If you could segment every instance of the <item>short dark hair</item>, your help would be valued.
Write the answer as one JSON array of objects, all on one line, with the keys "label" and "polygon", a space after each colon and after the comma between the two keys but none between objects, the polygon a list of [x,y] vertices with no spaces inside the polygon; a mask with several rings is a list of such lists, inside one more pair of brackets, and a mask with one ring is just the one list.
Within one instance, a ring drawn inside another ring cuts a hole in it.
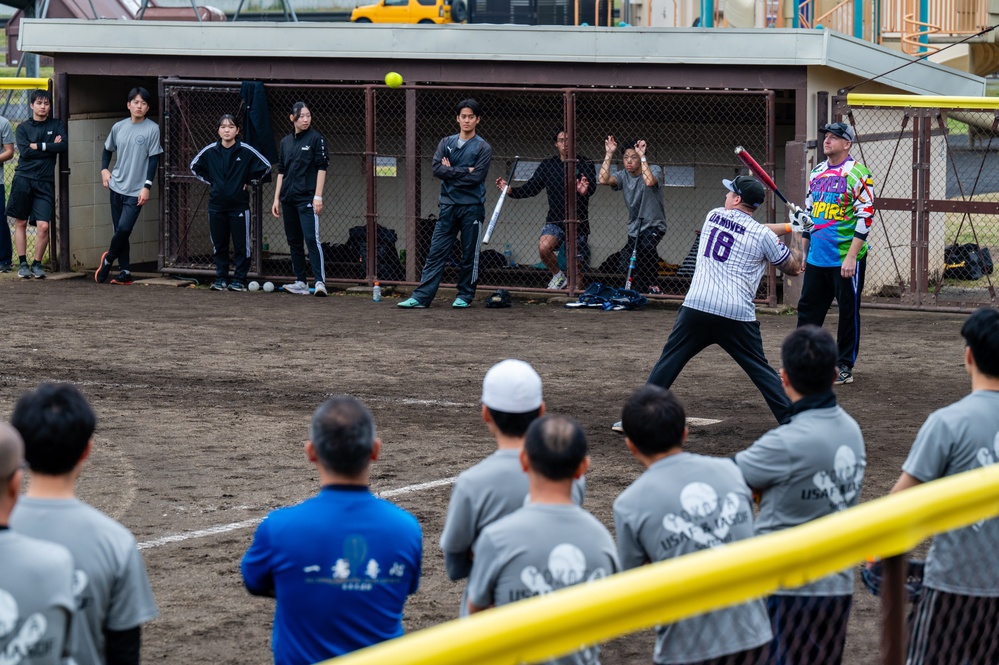
[{"label": "short dark hair", "polygon": [[976,365],[981,372],[993,378],[999,378],[999,309],[984,307],[972,313],[962,326],[960,333],[970,349]]},{"label": "short dark hair", "polygon": [[667,452],[673,449],[682,447],[686,420],[685,411],[682,403],[671,391],[653,384],[646,384],[633,392],[627,399],[622,410],[622,425],[627,437],[644,456]]},{"label": "short dark hair", "polygon": [[137,96],[141,97],[143,101],[151,105],[152,101],[152,95],[146,88],[139,86],[132,88],[129,92],[127,101],[130,102]]},{"label": "short dark hair", "polygon": [[455,114],[459,116],[464,108],[468,108],[471,110],[475,117],[481,117],[482,113],[480,104],[473,98],[468,98],[459,102],[455,107]]},{"label": "short dark hair", "polygon": [[302,110],[309,109],[311,114],[311,109],[306,102],[302,101],[296,101],[291,108],[291,114],[293,119],[296,120],[300,117]]},{"label": "short dark hair", "polygon": [[376,432],[372,415],[365,405],[355,398],[348,396],[336,396],[322,403],[314,412],[310,426],[310,437],[320,462],[325,469],[349,477],[356,477],[367,468],[372,454]]},{"label": "short dark hair", "polygon": [[784,338],[781,347],[781,361],[789,382],[794,390],[803,395],[813,395],[822,393],[832,389],[836,374],[838,353],[837,344],[831,333],[823,328],[813,325],[805,325],[797,328]]},{"label": "short dark hair", "polygon": [[557,142],[559,134],[563,133],[567,133],[563,126],[562,128],[561,126],[554,129],[551,134],[551,138],[552,142]]},{"label": "short dark hair", "polygon": [[52,100],[52,96],[48,90],[42,89],[37,89],[31,92],[29,99],[29,104],[33,103],[39,99],[43,99],[48,100],[51,104]]},{"label": "short dark hair", "polygon": [[25,444],[25,458],[32,471],[47,475],[62,475],[68,473],[78,464],[96,428],[96,417],[88,402],[76,386],[68,383],[43,383],[36,389],[22,395],[15,404],[10,423],[18,430]]},{"label": "short dark hair", "polygon": [[557,415],[548,415],[537,419],[528,427],[525,438],[524,448],[532,469],[548,479],[557,481],[572,479],[587,453],[587,443],[585,435],[579,423],[569,417]]},{"label": "short dark hair", "polygon": [[502,434],[511,437],[523,437],[529,426],[540,416],[540,408],[524,413],[512,413],[496,410],[486,406],[489,412],[492,420]]},{"label": "short dark hair", "polygon": [[230,121],[238,130],[240,127],[240,122],[237,117],[232,114],[226,113],[219,118],[218,125],[220,128],[224,121]]}]

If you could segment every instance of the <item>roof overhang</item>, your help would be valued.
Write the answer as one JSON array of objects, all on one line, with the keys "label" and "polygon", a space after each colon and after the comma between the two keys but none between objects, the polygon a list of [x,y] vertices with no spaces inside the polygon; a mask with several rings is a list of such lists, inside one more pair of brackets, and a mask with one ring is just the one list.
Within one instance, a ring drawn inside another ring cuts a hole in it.
[{"label": "roof overhang", "polygon": [[17,46],[23,51],[56,56],[63,54],[123,55],[206,58],[359,59],[528,63],[532,62],[707,66],[756,67],[828,67],[862,79],[877,77],[881,84],[912,94],[979,97],[986,91],[984,78],[915,58],[893,50],[829,30],[668,28],[626,28],[455,24],[438,26],[332,23],[220,23],[48,20],[23,20]]}]

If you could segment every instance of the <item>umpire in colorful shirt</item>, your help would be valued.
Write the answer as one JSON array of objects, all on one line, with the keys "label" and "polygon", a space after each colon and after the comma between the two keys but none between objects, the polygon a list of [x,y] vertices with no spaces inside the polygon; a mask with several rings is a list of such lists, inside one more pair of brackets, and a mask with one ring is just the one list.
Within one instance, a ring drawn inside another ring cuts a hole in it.
[{"label": "umpire in colorful shirt", "polygon": [[837,341],[839,351],[836,385],[853,383],[853,369],[858,355],[860,334],[860,301],[863,291],[868,246],[867,240],[874,212],[873,180],[870,171],[850,155],[850,149],[855,139],[854,129],[843,121],[825,125],[820,131],[825,134],[822,146],[827,159],[811,170],[805,208],[815,227],[803,236],[803,246],[807,254],[802,291],[798,306],[798,326],[813,324],[821,327],[834,297],[838,303],[839,313]]},{"label": "umpire in colorful shirt", "polygon": [[440,199],[440,215],[435,227],[431,244],[422,273],[421,283],[413,292],[412,297],[399,303],[398,307],[408,309],[425,308],[432,302],[439,287],[447,260],[455,240],[461,234],[462,260],[457,282],[457,296],[451,306],[455,308],[468,308],[473,300],[478,279],[479,237],[485,212],[485,180],[491,163],[492,147],[475,132],[483,114],[479,103],[471,98],[460,102],[455,106],[456,118],[460,131],[441,140],[433,157],[433,175],[441,180]]},{"label": "umpire in colorful shirt", "polygon": [[[832,387],[836,372],[836,343],[829,332],[815,326],[803,326],[790,333],[782,343],[780,378],[791,403],[791,421],[768,432],[747,449],[736,454],[735,463],[760,501],[755,533],[766,534],[803,524],[858,505],[866,466],[866,451],[860,427],[837,403]],[[854,585],[853,572],[849,568],[796,588],[784,589],[769,597],[767,603],[774,630],[769,662],[778,665],[797,663],[818,663],[836,665],[842,661]]]}]

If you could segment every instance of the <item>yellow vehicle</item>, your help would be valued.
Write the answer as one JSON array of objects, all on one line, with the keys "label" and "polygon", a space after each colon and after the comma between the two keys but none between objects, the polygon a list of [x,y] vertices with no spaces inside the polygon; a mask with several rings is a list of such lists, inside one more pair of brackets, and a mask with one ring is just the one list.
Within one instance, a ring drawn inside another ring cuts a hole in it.
[{"label": "yellow vehicle", "polygon": [[467,6],[465,0],[380,0],[377,4],[361,6],[353,10],[350,20],[357,23],[368,23],[373,22],[384,23],[439,24],[464,21],[467,17]]}]

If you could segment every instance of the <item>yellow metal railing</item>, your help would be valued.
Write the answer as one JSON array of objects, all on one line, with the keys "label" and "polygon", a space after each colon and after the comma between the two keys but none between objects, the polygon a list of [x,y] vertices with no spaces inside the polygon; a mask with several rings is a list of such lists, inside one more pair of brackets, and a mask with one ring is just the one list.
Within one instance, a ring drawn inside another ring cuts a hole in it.
[{"label": "yellow metal railing", "polygon": [[46,78],[3,77],[0,77],[0,89],[7,90],[20,90],[49,89],[50,79]]},{"label": "yellow metal railing", "polygon": [[907,108],[931,108],[949,110],[999,110],[999,97],[926,96],[894,94],[875,94],[851,93],[847,96],[847,104],[852,107],[884,107]]},{"label": "yellow metal railing", "polygon": [[467,663],[479,665],[511,665],[536,662],[575,651],[581,647],[767,595],[780,588],[792,588],[859,563],[871,555],[886,557],[905,553],[930,536],[999,515],[999,463],[923,485],[867,503],[805,525],[636,569],[597,581],[492,609],[467,618],[452,621],[337,658],[336,665],[457,665]]}]

